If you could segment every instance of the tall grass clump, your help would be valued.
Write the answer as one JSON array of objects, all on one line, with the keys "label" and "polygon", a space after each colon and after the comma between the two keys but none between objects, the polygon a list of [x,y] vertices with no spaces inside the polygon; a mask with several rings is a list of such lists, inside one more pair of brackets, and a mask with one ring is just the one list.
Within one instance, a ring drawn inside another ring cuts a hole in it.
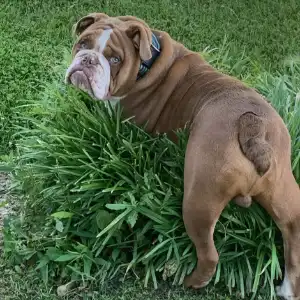
[{"label": "tall grass clump", "polygon": [[[184,131],[178,132],[179,143],[175,144],[163,136],[152,137],[128,120],[124,120],[119,106],[114,107],[92,100],[86,95],[57,82],[47,87],[41,101],[31,103],[31,114],[24,115],[22,121],[28,123],[31,128],[19,128],[18,154],[12,166],[15,188],[25,194],[21,217],[6,220],[4,247],[5,256],[11,264],[29,264],[39,271],[44,281],[65,283],[70,281],[103,282],[116,276],[131,274],[142,277],[146,286],[151,283],[156,288],[161,280],[171,280],[175,284],[181,284],[184,278],[196,266],[196,256],[193,245],[186,234],[181,214],[183,191],[183,178],[184,156],[187,135]],[[230,292],[238,291],[242,297],[249,295],[254,299],[258,292],[268,294],[270,299],[275,297],[273,281],[282,278],[282,258],[283,250],[279,232],[270,217],[256,203],[248,210],[229,204],[221,215],[215,230],[215,242],[220,255],[220,259],[213,283],[225,282]],[[263,74],[252,80],[259,91],[270,99],[285,121],[293,139],[293,169],[298,182],[300,178],[300,106],[298,84],[300,77],[300,65],[294,65],[286,75]],[[241,63],[237,69],[224,63],[225,72],[228,68],[233,75],[240,75]],[[221,63],[216,54],[210,53],[211,61]]]}]

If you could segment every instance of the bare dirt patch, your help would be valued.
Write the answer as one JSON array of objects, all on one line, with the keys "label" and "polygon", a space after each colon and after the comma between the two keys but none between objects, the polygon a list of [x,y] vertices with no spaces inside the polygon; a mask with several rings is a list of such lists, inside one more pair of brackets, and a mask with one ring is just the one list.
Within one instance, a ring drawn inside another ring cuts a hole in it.
[{"label": "bare dirt patch", "polygon": [[0,173],[0,247],[2,244],[2,231],[4,218],[11,213],[12,213],[12,196],[10,193],[10,186],[11,182],[9,177],[8,175],[4,173]]}]

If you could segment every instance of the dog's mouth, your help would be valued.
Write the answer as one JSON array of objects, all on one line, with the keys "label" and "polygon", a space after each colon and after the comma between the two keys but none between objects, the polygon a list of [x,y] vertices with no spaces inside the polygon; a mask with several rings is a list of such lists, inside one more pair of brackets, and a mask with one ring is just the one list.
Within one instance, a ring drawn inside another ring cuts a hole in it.
[{"label": "dog's mouth", "polygon": [[91,97],[95,97],[89,78],[89,75],[83,70],[85,69],[77,69],[79,70],[73,69],[69,74],[67,78],[67,82],[70,84],[71,84],[85,92],[87,92]]},{"label": "dog's mouth", "polygon": [[66,84],[70,84],[89,94],[93,98],[97,100],[104,100],[109,97],[110,75],[110,67],[107,61],[103,61],[98,64],[90,66],[83,66],[80,58],[75,58],[66,73],[65,80]]}]

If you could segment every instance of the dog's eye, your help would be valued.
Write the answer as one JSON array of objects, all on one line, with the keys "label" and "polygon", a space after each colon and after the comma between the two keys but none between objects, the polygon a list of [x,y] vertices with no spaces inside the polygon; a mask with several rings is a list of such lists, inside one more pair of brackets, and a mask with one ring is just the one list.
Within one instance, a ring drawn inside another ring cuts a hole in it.
[{"label": "dog's eye", "polygon": [[85,41],[80,41],[79,43],[79,47],[82,51],[82,49],[86,49],[87,47],[87,43],[86,45]]},{"label": "dog's eye", "polygon": [[110,57],[109,59],[109,63],[112,64],[116,64],[120,62],[120,60],[121,62],[120,57]]}]

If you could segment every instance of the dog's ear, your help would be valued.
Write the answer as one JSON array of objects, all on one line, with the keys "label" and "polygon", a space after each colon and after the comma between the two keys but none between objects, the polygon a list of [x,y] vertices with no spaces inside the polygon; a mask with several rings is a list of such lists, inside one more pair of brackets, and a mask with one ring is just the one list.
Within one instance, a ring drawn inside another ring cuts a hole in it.
[{"label": "dog's ear", "polygon": [[146,25],[142,23],[137,21],[132,21],[134,22],[128,22],[128,24],[126,30],[126,34],[127,34],[129,38],[131,38],[133,42],[135,47],[139,50],[139,52],[141,59],[145,61],[150,59],[152,57],[151,48],[152,37],[152,33],[149,27]]},{"label": "dog's ear", "polygon": [[109,16],[103,13],[92,13],[82,18],[76,23],[73,25],[73,29],[72,31],[74,36],[78,36],[90,26],[101,19],[109,18],[107,17]]}]

